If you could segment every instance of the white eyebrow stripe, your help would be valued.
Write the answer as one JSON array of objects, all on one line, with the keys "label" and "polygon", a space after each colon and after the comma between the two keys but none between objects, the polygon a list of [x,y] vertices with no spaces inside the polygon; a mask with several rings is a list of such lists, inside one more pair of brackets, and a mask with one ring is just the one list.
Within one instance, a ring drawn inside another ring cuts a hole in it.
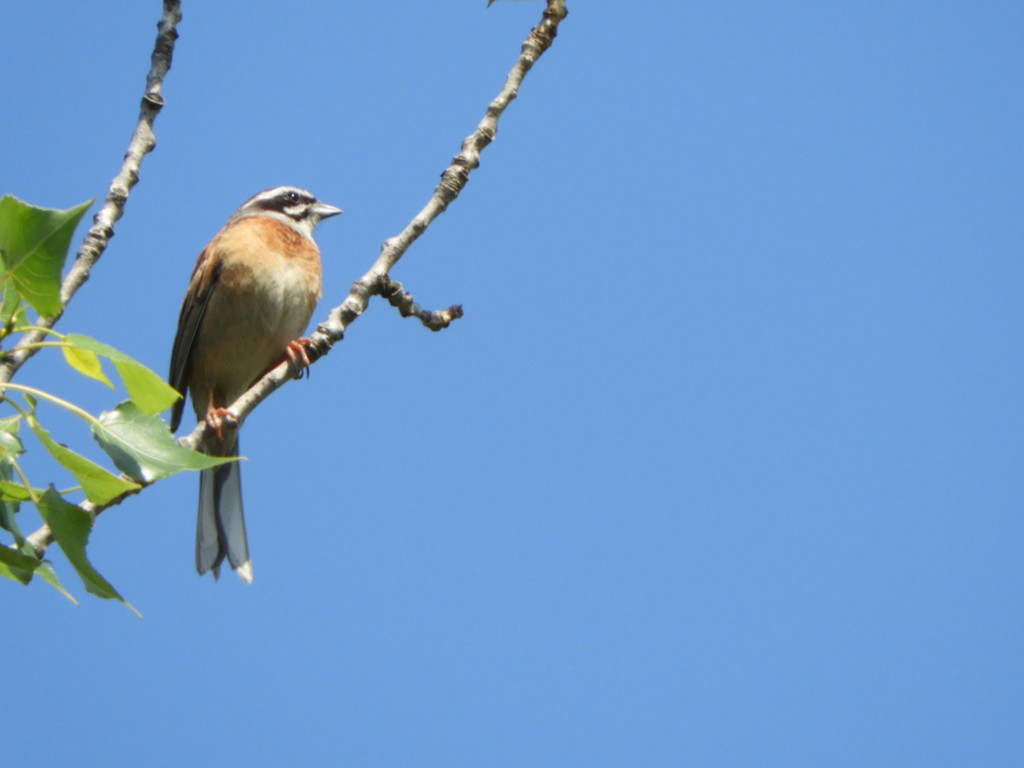
[{"label": "white eyebrow stripe", "polygon": [[280,210],[284,208],[283,199],[286,194],[294,192],[301,198],[301,203],[312,204],[316,198],[310,192],[291,186],[280,186],[262,191],[253,196],[243,203],[242,208],[257,207],[265,208],[270,207]]}]

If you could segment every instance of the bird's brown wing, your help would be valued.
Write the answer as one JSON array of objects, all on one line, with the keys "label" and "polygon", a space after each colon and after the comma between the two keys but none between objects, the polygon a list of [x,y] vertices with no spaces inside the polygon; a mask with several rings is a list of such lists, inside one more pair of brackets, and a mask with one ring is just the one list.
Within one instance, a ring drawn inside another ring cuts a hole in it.
[{"label": "bird's brown wing", "polygon": [[169,384],[183,396],[172,407],[170,428],[173,433],[179,426],[187,393],[187,386],[192,364],[192,354],[196,338],[212,294],[217,284],[222,260],[214,257],[211,248],[215,245],[211,243],[203,251],[197,260],[180,312],[176,336],[173,344],[168,379]]}]

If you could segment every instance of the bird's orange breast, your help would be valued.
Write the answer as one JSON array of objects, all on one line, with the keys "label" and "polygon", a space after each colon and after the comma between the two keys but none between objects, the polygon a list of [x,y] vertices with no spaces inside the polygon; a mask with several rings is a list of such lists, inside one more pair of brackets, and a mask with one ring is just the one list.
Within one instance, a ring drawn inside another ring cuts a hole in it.
[{"label": "bird's orange breast", "polygon": [[249,217],[230,224],[210,245],[219,266],[193,353],[194,364],[189,384],[197,411],[206,407],[204,392],[213,390],[218,406],[226,405],[239,396],[263,372],[281,358],[287,344],[301,335],[307,326],[321,291],[321,269],[318,249],[315,244],[286,225],[268,217]]}]

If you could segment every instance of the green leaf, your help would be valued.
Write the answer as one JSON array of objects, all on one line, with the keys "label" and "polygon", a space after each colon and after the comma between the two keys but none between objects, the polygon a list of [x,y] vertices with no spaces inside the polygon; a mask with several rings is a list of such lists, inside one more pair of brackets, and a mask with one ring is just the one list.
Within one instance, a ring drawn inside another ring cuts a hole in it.
[{"label": "green leaf", "polygon": [[9,416],[0,418],[0,431],[6,432],[10,434],[17,434],[20,428],[21,418],[20,416]]},{"label": "green leaf", "polygon": [[108,359],[114,364],[131,399],[143,412],[151,415],[163,412],[181,397],[162,377],[129,356],[93,338],[79,334],[72,333],[64,337],[63,345],[67,348],[85,351]]},{"label": "green leaf", "polygon": [[27,555],[5,546],[0,546],[0,575],[27,585],[30,582],[35,571],[42,562],[34,556]]},{"label": "green leaf", "polygon": [[21,416],[0,418],[0,527],[12,533],[16,543],[20,545],[23,539],[14,517],[19,508],[19,502],[25,500],[28,495],[23,485],[13,481],[13,467],[17,458],[24,452],[24,448],[17,434],[20,424]]},{"label": "green leaf", "polygon": [[[0,480],[0,499],[22,502],[31,501],[31,496],[27,488],[20,483],[6,480]],[[43,489],[34,489],[41,495]]]},{"label": "green leaf", "polygon": [[24,539],[16,520],[15,516],[19,509],[20,501],[16,500],[6,494],[0,504],[0,527],[12,534],[16,543],[20,544]]},{"label": "green leaf", "polygon": [[22,444],[19,438],[15,435],[6,432],[0,431],[0,460],[11,461],[24,452]]},{"label": "green leaf", "polygon": [[90,460],[53,440],[48,431],[39,424],[34,415],[28,417],[29,426],[51,456],[55,459],[77,479],[89,500],[96,504],[103,505],[126,492],[140,488],[138,484],[114,474]]},{"label": "green leaf", "polygon": [[38,560],[30,545],[24,544],[20,553],[8,548],[7,552],[13,552],[17,559],[13,564],[9,565],[4,561],[12,560],[0,549],[0,575],[25,584],[29,583],[33,575],[37,575],[46,583],[54,588],[73,603],[77,605],[77,600],[63,587],[49,562]]},{"label": "green leaf", "polygon": [[[1,461],[0,466],[0,486],[4,486],[0,498],[0,527],[10,532],[16,542],[20,547],[24,542],[24,538],[17,523],[15,516],[19,509],[20,502],[17,496],[16,488],[25,493],[27,499],[27,493],[22,485],[12,481],[13,471],[11,461]],[[13,486],[9,493],[6,486]]]},{"label": "green leaf", "polygon": [[[17,320],[19,315],[24,312],[25,306],[17,289],[13,283],[7,282],[2,285],[2,299],[0,299],[0,320],[4,324],[3,335],[11,333],[14,324]],[[0,263],[2,263],[2,252],[0,252]]]},{"label": "green leaf", "polygon": [[36,571],[36,575],[46,583],[50,585],[71,602],[77,605],[78,601],[64,588],[51,564],[46,561],[42,561]]},{"label": "green leaf", "polygon": [[[23,452],[20,441],[17,438],[22,420],[21,415],[0,418],[0,440],[3,440],[3,449],[9,458],[19,455]],[[14,436],[15,440],[14,444],[6,439]],[[17,451],[11,455],[12,450]]]},{"label": "green leaf", "polygon": [[113,410],[100,413],[99,422],[93,426],[92,431],[95,439],[122,472],[141,482],[152,482],[180,471],[206,469],[237,459],[207,456],[179,445],[163,420],[155,416],[145,414],[130,402],[122,402]]},{"label": "green leaf", "polygon": [[14,285],[24,300],[41,316],[53,316],[61,312],[60,287],[61,275],[72,236],[82,216],[91,204],[92,199],[65,211],[32,206],[10,195],[5,195],[0,201],[0,241],[4,270],[2,281],[4,286]]},{"label": "green leaf", "polygon": [[145,366],[134,361],[122,361],[114,359],[113,362],[131,400],[146,414],[153,415],[161,413],[169,408],[182,396],[160,376]]},{"label": "green leaf", "polygon": [[100,381],[112,389],[113,385],[103,372],[99,358],[94,352],[62,343],[61,348],[65,360],[72,369],[88,377]]},{"label": "green leaf", "polygon": [[78,507],[65,501],[51,485],[40,499],[37,507],[44,520],[49,527],[56,541],[82,580],[87,591],[101,598],[118,600],[138,614],[135,610],[102,575],[98,573],[89,561],[85,551],[92,525],[92,521],[89,515]]},{"label": "green leaf", "polygon": [[27,584],[16,571],[8,567],[0,560],[0,576],[23,584]]}]

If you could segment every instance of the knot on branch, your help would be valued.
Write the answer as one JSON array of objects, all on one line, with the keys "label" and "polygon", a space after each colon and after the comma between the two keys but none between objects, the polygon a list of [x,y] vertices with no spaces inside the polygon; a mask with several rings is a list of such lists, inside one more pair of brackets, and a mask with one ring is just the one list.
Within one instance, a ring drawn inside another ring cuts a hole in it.
[{"label": "knot on branch", "polygon": [[471,171],[479,165],[479,161],[472,160],[461,154],[453,158],[451,165],[441,174],[438,190],[445,205],[453,200],[458,195],[468,182]]},{"label": "knot on branch", "polygon": [[129,189],[115,182],[110,187],[108,191],[107,198],[108,200],[118,206],[124,207],[129,195]]},{"label": "knot on branch", "polygon": [[114,228],[104,220],[100,220],[98,213],[94,225],[87,233],[79,251],[88,251],[93,258],[98,258],[99,253],[105,248],[106,244],[114,235]]}]

